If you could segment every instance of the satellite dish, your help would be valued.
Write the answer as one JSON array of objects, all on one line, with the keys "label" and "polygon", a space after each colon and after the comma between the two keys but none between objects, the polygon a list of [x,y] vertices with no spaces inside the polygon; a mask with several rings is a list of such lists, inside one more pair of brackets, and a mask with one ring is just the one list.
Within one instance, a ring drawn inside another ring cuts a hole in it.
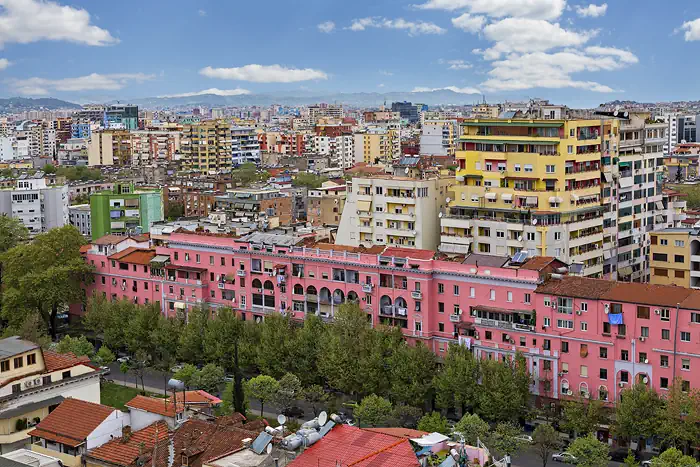
[{"label": "satellite dish", "polygon": [[285,415],[284,414],[280,414],[279,416],[278,414],[277,420],[280,425],[284,425],[286,423],[287,419]]},{"label": "satellite dish", "polygon": [[449,203],[450,203],[451,199],[449,196],[447,199],[446,197],[446,202]]},{"label": "satellite dish", "polygon": [[405,173],[408,174],[409,173],[409,169],[407,166],[405,169]]},{"label": "satellite dish", "polygon": [[522,236],[518,236],[518,241],[521,242],[522,242],[523,238]]},{"label": "satellite dish", "polygon": [[328,416],[327,412],[323,411],[319,413],[318,420],[320,426],[324,426],[328,420]]},{"label": "satellite dish", "polygon": [[270,453],[271,455],[272,449],[273,448],[271,443],[269,443],[266,448],[266,452],[269,456]]},{"label": "satellite dish", "polygon": [[441,211],[438,215],[439,218],[442,218],[443,217],[443,213]]},{"label": "satellite dish", "polygon": [[618,110],[615,110],[613,114],[616,118],[618,115]]},{"label": "satellite dish", "polygon": [[537,225],[538,221],[537,219],[533,219],[532,221],[532,225]]}]

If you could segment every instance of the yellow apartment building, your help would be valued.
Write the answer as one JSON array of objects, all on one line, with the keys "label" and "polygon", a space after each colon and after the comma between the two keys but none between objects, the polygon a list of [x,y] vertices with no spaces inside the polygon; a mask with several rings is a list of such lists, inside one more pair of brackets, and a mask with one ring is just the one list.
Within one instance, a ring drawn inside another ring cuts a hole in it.
[{"label": "yellow apartment building", "polygon": [[184,125],[180,145],[184,169],[205,174],[214,174],[231,170],[232,164],[232,131],[230,123],[223,120],[211,120],[188,125]]},{"label": "yellow apartment building", "polygon": [[700,284],[700,240],[697,236],[700,232],[696,229],[684,228],[670,228],[651,233],[650,252],[651,283],[661,285],[673,285],[697,288]]}]

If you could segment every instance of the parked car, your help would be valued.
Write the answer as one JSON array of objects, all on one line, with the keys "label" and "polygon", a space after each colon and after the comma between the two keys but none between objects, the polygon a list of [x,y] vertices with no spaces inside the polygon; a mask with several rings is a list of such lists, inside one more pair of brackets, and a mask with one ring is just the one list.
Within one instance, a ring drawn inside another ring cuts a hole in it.
[{"label": "parked car", "polygon": [[103,375],[105,376],[111,373],[111,370],[109,366],[100,366],[99,368],[102,372],[103,370]]},{"label": "parked car", "polygon": [[177,364],[170,368],[170,370],[172,373],[176,373],[181,370],[183,369],[184,365],[182,364]]},{"label": "parked car", "polygon": [[575,464],[577,460],[576,457],[571,454],[567,452],[561,452],[557,453],[552,454],[552,460],[558,462],[566,463],[571,464]]},{"label": "parked car", "polygon": [[121,356],[123,357],[119,357],[117,360],[118,363],[127,363],[129,362],[131,358],[128,356]]},{"label": "parked car", "polygon": [[286,416],[294,418],[303,418],[304,416],[304,410],[297,406],[292,406],[285,410],[284,413]]},{"label": "parked car", "polygon": [[524,434],[522,435],[517,436],[513,439],[515,439],[521,442],[531,444],[533,443],[533,439],[532,436]]},{"label": "parked car", "polygon": [[636,461],[640,460],[639,454],[636,451],[632,450],[631,451],[627,448],[618,448],[614,449],[611,449],[609,453],[612,461],[622,462],[626,459],[630,452],[632,453]]},{"label": "parked car", "polygon": [[651,460],[646,460],[641,463],[641,467],[651,467]]}]

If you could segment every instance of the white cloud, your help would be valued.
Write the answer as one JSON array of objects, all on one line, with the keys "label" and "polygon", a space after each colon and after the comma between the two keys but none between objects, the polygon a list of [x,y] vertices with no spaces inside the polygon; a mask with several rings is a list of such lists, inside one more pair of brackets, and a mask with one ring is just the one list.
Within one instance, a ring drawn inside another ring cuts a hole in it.
[{"label": "white cloud", "polygon": [[566,0],[428,0],[426,3],[416,6],[422,9],[435,9],[451,11],[461,10],[465,10],[473,14],[481,14],[492,17],[499,18],[511,16],[538,19],[552,20],[560,17],[566,5]]},{"label": "white cloud", "polygon": [[198,9],[198,15],[201,17],[205,17],[207,16],[207,12],[204,10],[200,9],[199,11]]},{"label": "white cloud", "polygon": [[700,40],[700,18],[694,20],[683,23],[680,29],[685,32],[684,35],[685,41],[696,41]]},{"label": "white cloud", "polygon": [[440,64],[449,65],[447,69],[454,70],[464,70],[473,68],[473,65],[461,59],[449,60],[440,59],[438,62]]},{"label": "white cloud", "polygon": [[54,91],[63,92],[75,92],[101,90],[120,90],[132,83],[140,83],[154,78],[156,76],[142,73],[132,73],[104,74],[92,73],[92,74],[75,78],[49,79],[35,77],[24,79],[14,80],[10,82],[11,87],[22,95],[47,95]]},{"label": "white cloud", "polygon": [[336,26],[334,22],[332,21],[326,21],[317,25],[317,27],[321,32],[326,33],[330,33],[334,30]]},{"label": "white cloud", "polygon": [[189,97],[205,95],[230,96],[247,95],[252,93],[248,90],[239,88],[228,90],[223,90],[216,88],[210,88],[201,91],[168,95],[158,96],[161,98],[168,98]]},{"label": "white cloud", "polygon": [[464,13],[458,17],[452,19],[451,21],[454,27],[461,29],[467,32],[473,33],[477,33],[481,31],[483,27],[486,22],[486,18],[483,16],[475,16],[468,13]]},{"label": "white cloud", "polygon": [[505,91],[522,90],[536,88],[573,88],[598,92],[615,92],[612,88],[594,81],[580,81],[573,78],[573,74],[583,72],[611,71],[619,70],[639,60],[629,52],[618,49],[597,47],[590,47],[591,52],[587,53],[580,51],[568,51],[553,53],[539,52],[519,55],[515,54],[503,60],[494,62],[493,68],[489,73],[489,79],[481,84],[484,88],[494,91]]},{"label": "white cloud", "polygon": [[413,36],[421,34],[443,34],[447,31],[434,23],[419,21],[415,22],[407,21],[402,18],[394,19],[396,20],[378,17],[367,17],[354,20],[348,29],[355,31],[363,31],[369,28],[377,28],[403,30],[408,31],[409,35]]},{"label": "white cloud", "polygon": [[379,88],[384,88],[385,86],[385,84],[381,83],[379,84],[378,85]]},{"label": "white cloud", "polygon": [[608,6],[607,3],[604,3],[600,5],[590,4],[586,7],[578,6],[576,8],[576,13],[581,17],[590,17],[595,18],[603,16],[606,14]]},{"label": "white cloud", "polygon": [[481,91],[479,89],[468,87],[461,88],[454,86],[448,86],[439,88],[419,87],[415,87],[411,92],[415,93],[424,92],[432,92],[437,91],[448,90],[456,93],[465,94],[481,94]]},{"label": "white cloud", "polygon": [[303,69],[286,68],[276,64],[267,66],[256,64],[250,64],[242,67],[228,68],[215,68],[208,66],[200,70],[201,75],[211,78],[245,81],[264,83],[288,83],[312,80],[324,80],[328,78],[327,74],[322,71],[309,68]]},{"label": "white cloud", "polygon": [[3,58],[0,58],[0,70],[4,70],[9,67],[12,63],[7,59]]},{"label": "white cloud", "polygon": [[74,42],[92,46],[104,46],[119,42],[106,30],[92,25],[90,15],[86,10],[67,6],[63,6],[51,1],[37,0],[0,0],[0,46],[7,43],[20,43],[25,44],[45,40]]},{"label": "white cloud", "polygon": [[507,18],[498,22],[487,25],[483,31],[485,38],[495,42],[493,46],[482,53],[487,60],[494,60],[499,58],[504,54],[515,53],[542,52],[561,47],[572,47],[581,46],[597,34],[597,31],[588,31],[576,32],[562,28],[559,24],[541,20],[521,18]]},{"label": "white cloud", "polygon": [[395,74],[392,72],[384,70],[380,70],[379,73],[384,76],[392,76]]}]

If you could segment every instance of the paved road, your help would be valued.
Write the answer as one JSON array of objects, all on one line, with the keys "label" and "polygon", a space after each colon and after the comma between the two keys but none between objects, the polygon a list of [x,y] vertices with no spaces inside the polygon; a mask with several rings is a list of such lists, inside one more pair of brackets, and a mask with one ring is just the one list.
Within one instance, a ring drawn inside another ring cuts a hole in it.
[{"label": "paved road", "polygon": [[[534,450],[527,450],[513,457],[513,467],[542,467],[542,459],[536,454]],[[568,464],[553,462],[552,463],[551,456],[547,464],[548,467],[573,467]],[[609,464],[610,467],[618,467],[624,465],[620,463],[611,461]]]}]

